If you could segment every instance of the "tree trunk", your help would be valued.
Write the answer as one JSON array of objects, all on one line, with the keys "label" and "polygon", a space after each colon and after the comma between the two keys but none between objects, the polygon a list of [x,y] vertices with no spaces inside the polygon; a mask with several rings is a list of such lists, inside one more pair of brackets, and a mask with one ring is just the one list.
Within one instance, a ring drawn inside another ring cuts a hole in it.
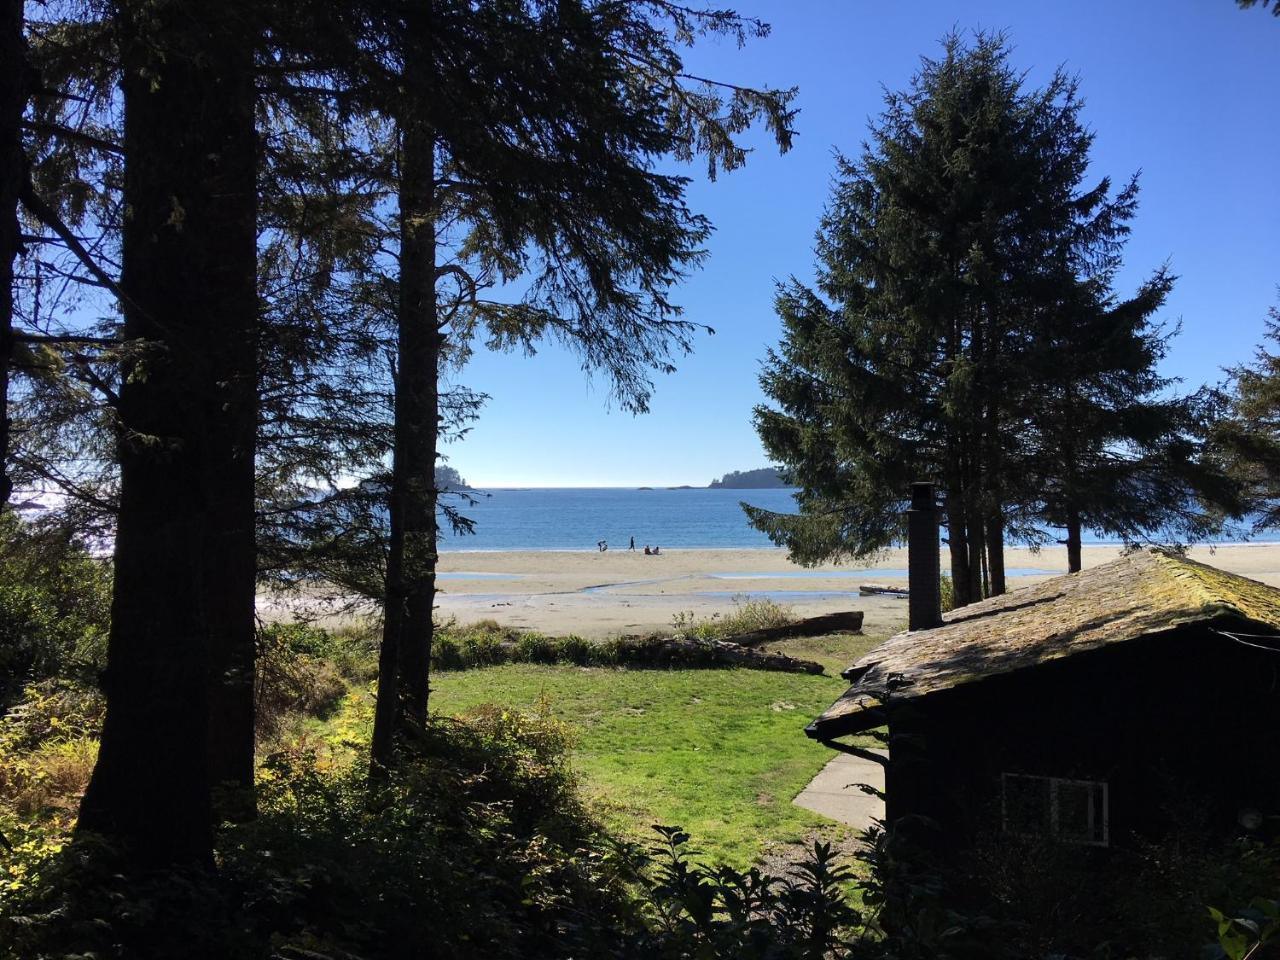
[{"label": "tree trunk", "polygon": [[[119,400],[121,477],[111,629],[104,685],[108,701],[98,760],[84,797],[78,830],[107,835],[137,864],[212,862],[212,786],[229,768],[235,780],[252,773],[251,702],[252,677],[241,674],[253,625],[252,479],[256,249],[256,149],[252,6],[241,1],[202,5],[191,0],[123,0],[116,9],[121,49],[125,163],[122,287],[125,337],[141,350],[125,372]],[[211,717],[224,718],[231,728],[211,730]],[[214,767],[215,754],[228,764]]]},{"label": "tree trunk", "polygon": [[[434,480],[439,428],[438,370],[443,341],[439,328],[436,295],[435,178],[435,135],[422,110],[408,109],[400,125],[400,260],[397,369],[394,418],[394,448],[389,506],[390,536],[378,697],[371,758],[375,768],[392,763],[397,729],[403,719],[422,726],[427,717],[435,590],[437,493]],[[406,87],[420,103],[426,91],[424,71],[431,65],[420,48],[406,67]],[[411,25],[419,39],[429,41],[430,22]]]},{"label": "tree trunk", "polygon": [[969,547],[964,516],[959,497],[948,490],[946,500],[946,506],[948,522],[948,537],[953,595],[953,607],[958,608],[967,605],[973,601],[969,569]]},{"label": "tree trunk", "polygon": [[24,0],[0,0],[0,402],[3,406],[0,410],[0,511],[6,507],[12,492],[12,481],[8,470],[11,422],[8,413],[10,374],[13,355],[14,266],[21,249],[18,209],[19,195],[27,174],[22,138],[21,121],[27,98],[27,69],[23,27]]},{"label": "tree trunk", "polygon": [[1082,568],[1082,527],[1080,515],[1078,510],[1073,503],[1067,510],[1067,534],[1068,572],[1079,572]]},{"label": "tree trunk", "polygon": [[1004,522],[1002,511],[998,508],[988,520],[986,541],[990,575],[991,596],[1003,595],[1007,589],[1004,558]]},{"label": "tree trunk", "polygon": [[976,510],[971,509],[967,512],[968,526],[969,566],[969,576],[972,592],[972,603],[985,598],[988,589],[983,574],[983,562],[985,555],[984,529]]},{"label": "tree trunk", "polygon": [[400,481],[403,485],[403,574],[402,578],[403,630],[399,647],[400,694],[402,714],[417,725],[426,723],[429,685],[429,660],[432,641],[437,539],[435,471],[439,431],[438,377],[442,340],[437,320],[436,273],[434,133],[422,123],[404,132],[403,151],[400,330],[401,336],[397,403],[404,415],[398,424],[397,445],[403,453]]}]

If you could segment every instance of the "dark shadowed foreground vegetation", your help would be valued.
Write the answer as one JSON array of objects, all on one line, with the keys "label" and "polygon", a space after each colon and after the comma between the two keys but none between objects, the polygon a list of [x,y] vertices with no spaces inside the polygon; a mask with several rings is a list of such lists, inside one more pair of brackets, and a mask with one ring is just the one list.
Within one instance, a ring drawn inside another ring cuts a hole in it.
[{"label": "dark shadowed foreground vegetation", "polygon": [[[1207,906],[1244,907],[1275,880],[1276,854],[1255,844],[1221,846],[1188,833],[1167,845],[1118,853],[1101,873],[1093,851],[992,837],[960,872],[940,873],[882,834],[860,852],[812,839],[818,821],[780,797],[755,821],[743,813],[742,791],[795,790],[827,758],[822,747],[784,732],[842,685],[839,679],[717,669],[648,669],[551,663],[440,669],[436,716],[407,749],[407,761],[370,783],[366,764],[377,636],[364,628],[332,633],[292,623],[261,630],[257,711],[259,816],[247,824],[223,820],[215,833],[216,869],[129,870],[98,840],[69,838],[77,800],[94,761],[103,707],[95,676],[102,663],[104,567],[65,538],[9,526],[0,558],[0,630],[22,659],[5,662],[5,714],[0,736],[0,957],[390,958],[417,957],[1193,957],[1217,934]],[[795,652],[835,667],[878,639],[849,636],[794,641]],[[483,625],[440,631],[459,652],[492,649],[510,637]],[[798,840],[778,867],[751,867],[762,837]],[[1226,918],[1225,956],[1243,957],[1254,935]],[[573,643],[530,637],[526,650],[577,650]],[[1265,931],[1273,904],[1258,900],[1251,909]],[[699,823],[693,835],[651,822]],[[735,831],[716,830],[716,814]]]}]

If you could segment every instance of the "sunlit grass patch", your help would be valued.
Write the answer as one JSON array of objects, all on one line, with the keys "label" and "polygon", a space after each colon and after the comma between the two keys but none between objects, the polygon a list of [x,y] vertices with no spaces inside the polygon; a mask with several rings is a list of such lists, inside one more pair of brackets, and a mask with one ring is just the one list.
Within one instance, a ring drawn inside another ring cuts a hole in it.
[{"label": "sunlit grass patch", "polygon": [[[831,822],[792,805],[792,799],[833,755],[830,750],[804,736],[803,727],[846,688],[838,675],[814,676],[720,669],[642,670],[554,665],[514,664],[458,673],[438,674],[433,681],[433,710],[460,714],[485,703],[525,710],[535,709],[539,702],[576,732],[574,764],[586,793],[596,802],[609,824],[634,837],[647,837],[652,823],[679,824],[690,831],[705,854],[741,865],[753,861],[771,844],[795,841],[816,830],[837,830]],[[811,647],[821,647],[824,660],[845,666],[879,639],[854,635],[805,642]],[[792,655],[804,655],[790,642],[783,647]]]}]

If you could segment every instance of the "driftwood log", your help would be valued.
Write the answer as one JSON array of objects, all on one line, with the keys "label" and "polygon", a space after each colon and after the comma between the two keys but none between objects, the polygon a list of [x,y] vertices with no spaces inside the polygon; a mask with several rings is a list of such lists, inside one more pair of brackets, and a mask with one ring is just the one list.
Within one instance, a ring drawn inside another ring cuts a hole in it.
[{"label": "driftwood log", "polygon": [[862,629],[863,611],[845,611],[802,619],[793,623],[777,627],[765,628],[723,638],[725,642],[746,647],[797,637],[819,635],[840,632],[858,632]]},{"label": "driftwood log", "polygon": [[650,662],[691,665],[713,663],[752,669],[818,675],[825,671],[820,663],[793,658],[782,654],[757,651],[730,641],[673,637],[650,641],[643,645],[644,659]]},{"label": "driftwood log", "polygon": [[863,594],[883,594],[906,597],[908,593],[908,588],[904,585],[894,585],[886,584],[866,583],[859,585],[859,592]]}]

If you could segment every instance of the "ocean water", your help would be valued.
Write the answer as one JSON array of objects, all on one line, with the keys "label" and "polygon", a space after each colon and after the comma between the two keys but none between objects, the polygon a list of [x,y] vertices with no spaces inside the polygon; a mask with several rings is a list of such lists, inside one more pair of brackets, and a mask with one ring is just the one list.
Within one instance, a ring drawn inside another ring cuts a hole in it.
[{"label": "ocean water", "polygon": [[[532,489],[494,489],[478,492],[476,503],[468,505],[453,494],[448,502],[476,522],[475,535],[465,536],[442,530],[441,550],[593,550],[599,540],[606,540],[611,550],[626,549],[633,535],[638,551],[646,544],[664,548],[768,548],[771,541],[750,526],[738,503],[742,501],[774,511],[795,512],[792,489],[735,490],[731,489],[536,488]],[[1084,543],[1110,542],[1085,534]]]},{"label": "ocean water", "polygon": [[771,547],[769,539],[749,526],[739,503],[743,501],[772,510],[790,512],[796,509],[791,489],[735,490],[697,488],[680,490],[611,488],[495,489],[478,492],[475,504],[468,504],[453,495],[448,502],[476,524],[474,536],[442,531],[440,550],[593,550],[599,540],[606,540],[611,550],[626,549],[632,535],[639,551],[646,544],[663,548],[716,548]]}]

